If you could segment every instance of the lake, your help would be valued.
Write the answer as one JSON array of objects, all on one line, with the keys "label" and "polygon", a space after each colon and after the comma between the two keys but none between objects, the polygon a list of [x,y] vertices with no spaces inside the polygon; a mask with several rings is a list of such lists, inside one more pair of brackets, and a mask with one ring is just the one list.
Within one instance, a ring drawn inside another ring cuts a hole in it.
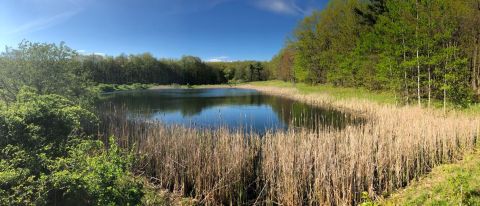
[{"label": "lake", "polygon": [[241,129],[250,132],[264,133],[270,130],[284,130],[298,128],[306,128],[319,131],[324,128],[342,129],[349,124],[356,124],[360,121],[349,114],[336,110],[312,106],[286,98],[264,94],[251,89],[225,88],[207,89],[163,89],[119,92],[104,94],[102,102],[114,107],[125,109],[129,118],[138,118],[163,122],[168,125],[181,125],[189,127],[215,129],[221,127],[226,127],[233,130]]}]

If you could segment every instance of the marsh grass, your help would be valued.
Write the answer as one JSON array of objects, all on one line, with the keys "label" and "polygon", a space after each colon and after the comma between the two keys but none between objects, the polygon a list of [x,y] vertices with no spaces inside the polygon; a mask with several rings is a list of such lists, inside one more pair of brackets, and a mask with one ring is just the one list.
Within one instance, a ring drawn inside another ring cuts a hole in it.
[{"label": "marsh grass", "polygon": [[476,145],[480,122],[478,118],[453,112],[445,116],[442,112],[408,106],[400,107],[376,103],[362,99],[339,100],[328,95],[299,93],[292,88],[264,87],[243,85],[244,88],[252,88],[265,93],[282,96],[316,105],[335,107],[361,116],[367,120],[363,124],[347,126],[341,130],[326,128],[317,132],[306,130],[293,130],[274,132],[268,132],[262,136],[240,131],[233,132],[226,129],[210,130],[199,130],[176,126],[167,126],[160,123],[137,120],[129,120],[121,115],[105,115],[103,130],[106,134],[120,136],[122,146],[134,148],[141,158],[137,168],[157,184],[171,191],[195,198],[202,204],[238,204],[327,205],[351,205],[359,203],[363,192],[367,192],[373,198],[385,196],[429,172],[437,165],[452,162],[461,159],[464,153],[473,149]]}]

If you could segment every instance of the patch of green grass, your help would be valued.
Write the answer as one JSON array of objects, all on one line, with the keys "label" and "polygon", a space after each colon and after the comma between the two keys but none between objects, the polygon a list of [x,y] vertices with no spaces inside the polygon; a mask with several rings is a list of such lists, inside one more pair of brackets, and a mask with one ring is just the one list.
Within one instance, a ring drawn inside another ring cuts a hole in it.
[{"label": "patch of green grass", "polygon": [[423,178],[417,181],[412,182],[411,185],[406,188],[395,193],[385,200],[379,202],[380,205],[480,205],[480,152],[476,151],[471,154],[466,155],[463,160],[453,164],[446,164],[434,168],[431,173],[427,175]]},{"label": "patch of green grass", "polygon": [[332,85],[311,85],[303,83],[298,83],[294,84],[290,82],[286,82],[277,80],[271,80],[273,81],[251,82],[247,84],[258,86],[271,86],[285,88],[296,88],[302,93],[308,94],[313,93],[322,93],[327,94],[339,100],[344,99],[350,99],[354,98],[361,99],[365,99],[380,103],[394,104],[396,103],[396,99],[394,94],[386,92],[381,92],[371,91],[364,88],[336,87]]},{"label": "patch of green grass", "polygon": [[119,84],[121,85],[115,84],[105,84],[101,83],[93,87],[93,90],[101,93],[114,92],[119,91],[138,90],[139,90],[147,89],[156,85],[153,84],[144,84],[140,83],[126,84]]}]

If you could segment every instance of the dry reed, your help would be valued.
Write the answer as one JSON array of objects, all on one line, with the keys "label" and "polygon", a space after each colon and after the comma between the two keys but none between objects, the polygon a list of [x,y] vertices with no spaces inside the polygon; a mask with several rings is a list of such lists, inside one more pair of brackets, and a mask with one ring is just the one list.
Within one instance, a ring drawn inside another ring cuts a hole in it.
[{"label": "dry reed", "polygon": [[119,137],[125,147],[136,143],[137,152],[143,156],[141,163],[146,174],[153,177],[156,183],[169,190],[181,192],[185,195],[194,197],[206,204],[228,204],[337,205],[351,205],[359,203],[362,192],[366,191],[373,197],[384,195],[407,185],[409,181],[427,173],[436,165],[460,159],[464,153],[475,148],[480,122],[478,118],[453,113],[446,116],[438,111],[406,106],[382,105],[363,100],[337,100],[325,95],[303,95],[292,89],[282,89],[271,87],[242,86],[267,93],[322,106],[326,105],[359,114],[368,119],[365,123],[355,126],[348,126],[342,130],[323,130],[318,133],[313,133],[307,130],[267,133],[262,137],[241,132],[231,132],[225,129],[211,131],[190,129],[176,126],[167,126],[157,123],[130,120],[108,116],[104,130]]}]

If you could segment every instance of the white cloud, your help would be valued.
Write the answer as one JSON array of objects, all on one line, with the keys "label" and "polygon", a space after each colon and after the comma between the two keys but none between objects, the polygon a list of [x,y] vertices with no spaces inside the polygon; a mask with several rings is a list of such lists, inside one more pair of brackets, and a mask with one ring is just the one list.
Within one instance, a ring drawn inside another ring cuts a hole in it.
[{"label": "white cloud", "polygon": [[294,15],[303,14],[306,12],[296,4],[294,0],[259,0],[257,1],[256,2],[256,6],[263,9],[282,14]]},{"label": "white cloud", "polygon": [[8,35],[23,34],[25,34],[46,29],[53,26],[64,22],[75,15],[80,12],[80,10],[76,10],[74,11],[69,11],[58,14],[52,16],[41,18],[39,18],[23,24],[7,32]]},{"label": "white cloud", "polygon": [[0,35],[12,36],[28,34],[34,32],[44,30],[66,22],[71,18],[81,12],[93,0],[16,0],[13,2],[5,2],[5,5],[0,6],[0,11],[2,20],[0,24],[2,24],[2,28],[0,28]]},{"label": "white cloud", "polygon": [[217,57],[213,57],[207,60],[207,62],[230,62],[234,61],[232,60],[227,56],[221,56]]},{"label": "white cloud", "polygon": [[96,55],[105,57],[106,55],[105,53],[99,52],[88,52],[88,51],[81,49],[83,50],[77,50],[78,53],[84,55]]}]

